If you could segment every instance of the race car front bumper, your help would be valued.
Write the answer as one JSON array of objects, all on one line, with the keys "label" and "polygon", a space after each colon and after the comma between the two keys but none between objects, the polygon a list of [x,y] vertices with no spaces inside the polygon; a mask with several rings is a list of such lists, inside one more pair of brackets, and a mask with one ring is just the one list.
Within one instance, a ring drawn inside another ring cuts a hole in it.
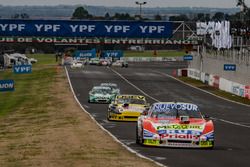
[{"label": "race car front bumper", "polygon": [[154,146],[166,147],[170,147],[187,148],[210,148],[214,147],[214,141],[194,141],[172,140],[160,140],[148,139],[144,139],[143,141],[143,145]]},{"label": "race car front bumper", "polygon": [[110,111],[108,111],[108,120],[119,121],[137,121],[139,116],[140,116],[140,112],[129,112],[117,113]]},{"label": "race car front bumper", "polygon": [[110,103],[112,99],[110,98],[89,98],[89,102],[92,103]]}]

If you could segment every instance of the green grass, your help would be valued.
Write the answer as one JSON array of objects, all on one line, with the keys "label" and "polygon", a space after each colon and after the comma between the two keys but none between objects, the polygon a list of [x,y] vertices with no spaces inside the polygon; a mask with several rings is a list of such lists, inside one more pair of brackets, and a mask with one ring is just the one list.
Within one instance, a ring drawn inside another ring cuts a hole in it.
[{"label": "green grass", "polygon": [[202,89],[212,93],[221,97],[223,97],[230,100],[237,102],[240,102],[241,103],[250,105],[250,100],[246,98],[235,95],[218,89],[211,86],[209,86],[201,82],[201,81],[186,77],[179,77],[177,78],[185,82],[194,86]]},{"label": "green grass", "polygon": [[[11,92],[0,92],[0,104],[1,108],[0,112],[0,116],[3,116],[7,114],[23,107],[31,107],[37,106],[49,100],[46,90],[48,90],[53,81],[56,74],[56,69],[55,58],[50,55],[31,55],[38,60],[38,64],[37,62],[32,68],[32,74],[13,74],[12,69],[8,69],[4,71],[0,71],[0,79],[13,79],[15,83],[15,91]],[[49,66],[43,66],[45,65],[51,65]]]},{"label": "green grass", "polygon": [[55,54],[30,54],[28,55],[27,56],[27,57],[34,58],[38,60],[38,63],[33,65],[36,66],[37,64],[40,65],[55,65],[56,63],[56,61]]},{"label": "green grass", "polygon": [[149,51],[148,50],[146,51],[125,51],[124,54],[125,57],[172,57],[181,56],[185,55],[185,52],[181,51],[167,50],[158,50],[156,51],[157,55],[154,55],[154,51],[153,50]]}]

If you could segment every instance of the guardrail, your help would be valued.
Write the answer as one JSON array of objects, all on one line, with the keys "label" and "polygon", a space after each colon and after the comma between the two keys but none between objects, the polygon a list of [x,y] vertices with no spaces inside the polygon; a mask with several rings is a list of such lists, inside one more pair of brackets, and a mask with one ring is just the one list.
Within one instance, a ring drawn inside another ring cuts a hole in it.
[{"label": "guardrail", "polygon": [[123,57],[122,59],[129,62],[157,62],[172,61],[183,61],[183,57]]},{"label": "guardrail", "polygon": [[[183,74],[187,74],[187,77],[193,78],[194,79],[199,80],[206,84],[214,87],[227,92],[243,97],[250,99],[250,85],[245,85],[228,80],[217,75],[200,72],[199,70],[191,68],[186,68],[188,69],[179,69],[178,72],[178,76],[183,76]],[[185,71],[187,72],[182,72]]]}]

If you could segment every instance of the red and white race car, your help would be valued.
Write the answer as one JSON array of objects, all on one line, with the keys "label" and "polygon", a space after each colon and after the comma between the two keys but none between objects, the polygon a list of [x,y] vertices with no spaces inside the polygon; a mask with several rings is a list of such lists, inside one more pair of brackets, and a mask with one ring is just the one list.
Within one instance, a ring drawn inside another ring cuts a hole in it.
[{"label": "red and white race car", "polygon": [[198,106],[194,104],[189,103],[171,102],[159,102],[153,104],[148,111],[144,111],[142,115],[138,119],[136,131],[136,142],[144,145],[155,146],[177,147],[196,148],[214,148],[214,126],[212,120],[206,120],[200,112]]}]

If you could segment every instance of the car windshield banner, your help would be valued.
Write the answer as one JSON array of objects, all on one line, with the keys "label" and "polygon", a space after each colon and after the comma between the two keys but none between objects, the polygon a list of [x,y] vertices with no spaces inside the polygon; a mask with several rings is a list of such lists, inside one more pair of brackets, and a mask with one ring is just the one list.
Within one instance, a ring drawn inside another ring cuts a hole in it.
[{"label": "car windshield banner", "polygon": [[140,38],[168,38],[172,36],[173,28],[173,22],[155,22],[133,21],[86,21],[64,20],[23,20],[5,19],[1,19],[0,24],[0,36],[27,36],[29,37],[34,36],[57,37],[113,37]]}]

